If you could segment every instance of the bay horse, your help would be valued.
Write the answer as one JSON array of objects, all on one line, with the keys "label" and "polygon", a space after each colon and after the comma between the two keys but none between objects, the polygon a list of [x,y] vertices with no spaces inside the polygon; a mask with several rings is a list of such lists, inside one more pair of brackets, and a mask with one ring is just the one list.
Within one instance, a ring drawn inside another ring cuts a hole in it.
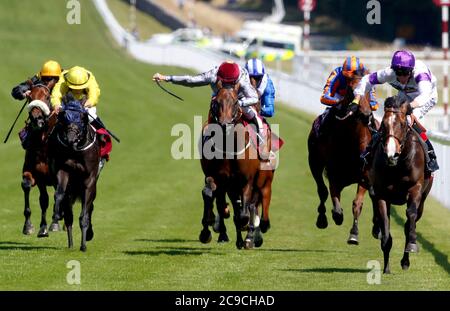
[{"label": "bay horse", "polygon": [[57,182],[57,186],[55,194],[55,220],[61,219],[63,215],[68,237],[68,247],[73,248],[72,228],[73,222],[73,213],[72,206],[79,197],[82,207],[79,222],[82,233],[80,251],[87,251],[86,242],[92,240],[94,233],[92,225],[92,214],[94,207],[94,202],[96,195],[96,187],[98,176],[100,156],[100,144],[96,132],[89,123],[88,114],[85,110],[81,101],[76,100],[72,97],[67,95],[64,100],[58,115],[58,120],[51,138],[50,152],[52,167],[56,176]]},{"label": "bay horse", "polygon": [[[24,163],[22,171],[22,181],[21,185],[24,193],[24,211],[25,221],[22,232],[26,235],[33,234],[34,228],[31,222],[31,212],[29,196],[32,187],[37,186],[39,190],[39,201],[41,209],[41,219],[39,231],[37,235],[39,238],[44,237],[48,237],[48,232],[46,218],[46,214],[49,204],[49,196],[47,190],[47,186],[54,186],[54,181],[50,173],[48,163],[48,137],[56,119],[55,115],[50,113],[51,107],[49,103],[51,90],[56,83],[55,78],[46,83],[33,84],[29,82],[31,91],[28,97],[31,102],[28,104],[29,118],[26,126],[19,134],[23,141],[23,145],[26,151]],[[50,231],[59,231],[59,226],[57,221],[50,226]]]},{"label": "bay horse", "polygon": [[[270,204],[271,184],[274,170],[261,171],[261,164],[258,158],[256,147],[251,143],[249,133],[243,123],[241,109],[238,102],[238,95],[239,85],[223,85],[219,81],[217,96],[212,100],[208,123],[204,129],[203,134],[210,139],[203,141],[201,162],[203,171],[205,175],[205,186],[202,192],[204,203],[204,212],[202,221],[203,229],[200,235],[200,240],[205,243],[210,241],[210,232],[207,226],[212,224],[214,220],[212,212],[213,202],[215,198],[219,214],[218,232],[220,232],[219,240],[226,236],[226,229],[223,220],[228,214],[225,198],[227,193],[232,203],[234,212],[234,219],[237,235],[236,245],[237,249],[257,247],[262,245],[262,235],[259,223],[266,225],[265,230],[269,227],[268,209]],[[257,207],[261,201],[263,205],[263,219],[260,223]],[[244,242],[241,233],[242,229],[249,231]],[[205,147],[209,146],[210,154],[205,154]]]},{"label": "bay horse", "polygon": [[[317,186],[317,190],[320,200],[316,225],[319,229],[325,229],[328,225],[325,203],[330,192],[333,205],[332,212],[332,217],[336,225],[341,225],[343,221],[343,210],[340,203],[341,191],[346,187],[355,183],[358,185],[356,195],[352,203],[353,223],[347,243],[355,245],[359,244],[358,235],[358,221],[363,205],[364,196],[368,188],[368,170],[362,171],[361,166],[360,154],[365,150],[372,137],[370,126],[376,126],[369,103],[369,94],[361,98],[358,110],[354,114],[348,110],[348,106],[354,98],[353,91],[360,79],[356,78],[349,83],[346,95],[337,106],[331,108],[329,119],[329,130],[327,135],[317,135],[317,128],[322,116],[317,117],[314,122],[308,138],[308,160],[310,169]],[[378,236],[375,216],[373,219],[374,225],[372,229],[374,236]],[[325,171],[329,182],[329,192],[325,184],[323,175]]]},{"label": "bay horse", "polygon": [[404,270],[410,267],[409,253],[418,252],[416,229],[416,224],[422,216],[425,201],[432,187],[433,177],[426,169],[425,156],[422,139],[407,123],[407,116],[411,109],[408,102],[402,100],[398,97],[388,97],[385,102],[384,114],[382,122],[380,143],[375,148],[371,167],[369,173],[369,179],[373,188],[374,196],[378,208],[377,212],[382,235],[381,246],[384,256],[384,273],[390,273],[389,260],[389,255],[392,244],[392,237],[390,233],[390,210],[391,204],[400,205],[407,204],[406,212],[407,220],[404,227],[405,238],[406,238],[403,258],[401,260],[401,265]]}]

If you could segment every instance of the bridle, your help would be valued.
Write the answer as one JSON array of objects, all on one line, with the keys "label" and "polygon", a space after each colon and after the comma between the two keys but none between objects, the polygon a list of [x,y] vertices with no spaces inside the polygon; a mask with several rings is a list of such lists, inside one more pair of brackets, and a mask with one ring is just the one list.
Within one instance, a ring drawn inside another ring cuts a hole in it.
[{"label": "bridle", "polygon": [[[399,143],[400,147],[399,153],[401,153],[407,138],[408,134],[410,130],[410,128],[408,125],[407,130],[403,138],[401,139],[395,135],[393,134],[389,134],[385,135],[385,140],[381,143],[383,143],[383,146],[385,146],[385,141],[392,137],[393,138]],[[402,114],[406,116],[406,113],[402,111],[401,111],[397,108],[385,108],[385,112],[390,112],[396,114]]]}]

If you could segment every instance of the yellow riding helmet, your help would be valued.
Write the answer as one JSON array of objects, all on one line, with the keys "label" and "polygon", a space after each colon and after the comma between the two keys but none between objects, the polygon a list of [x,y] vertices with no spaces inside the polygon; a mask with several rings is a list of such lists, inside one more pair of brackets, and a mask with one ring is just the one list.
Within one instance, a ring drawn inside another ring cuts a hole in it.
[{"label": "yellow riding helmet", "polygon": [[66,82],[69,88],[77,90],[85,89],[87,86],[90,78],[90,74],[87,71],[87,70],[81,67],[77,66],[75,66],[68,70],[68,71],[64,76]]},{"label": "yellow riding helmet", "polygon": [[41,77],[59,77],[62,71],[61,67],[59,63],[53,60],[48,60],[50,61],[45,62],[41,69],[40,74]]}]

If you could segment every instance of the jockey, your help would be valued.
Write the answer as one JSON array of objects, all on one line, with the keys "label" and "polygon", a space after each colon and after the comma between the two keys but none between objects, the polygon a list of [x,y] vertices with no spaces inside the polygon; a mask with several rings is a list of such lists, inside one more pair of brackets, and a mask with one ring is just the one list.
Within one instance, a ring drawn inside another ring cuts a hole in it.
[{"label": "jockey", "polygon": [[256,83],[256,88],[260,96],[261,104],[261,115],[264,117],[272,117],[274,114],[275,89],[272,81],[268,74],[265,71],[264,65],[262,61],[256,58],[252,58],[247,61],[245,67],[249,74],[250,78],[255,79]]},{"label": "jockey", "polygon": [[[14,99],[18,100],[22,100],[29,96],[31,92],[32,86],[39,84],[44,84],[46,85],[52,81],[50,80],[55,80],[57,82],[62,71],[60,64],[57,61],[49,60],[44,63],[40,71],[28,80],[21,83],[13,88],[11,94]],[[28,123],[26,122],[25,128],[24,126],[19,133],[19,137],[23,148],[27,150],[28,144],[28,140],[30,128]],[[46,104],[40,101],[34,101],[32,105],[29,104],[27,108],[28,108],[29,112],[33,107],[37,107],[41,109],[47,118],[50,113]],[[52,92],[51,88],[49,91]]]},{"label": "jockey", "polygon": [[[85,100],[84,106],[89,115],[88,115],[90,124],[98,131],[103,128],[103,124],[97,115],[97,111],[96,106],[98,102],[100,94],[100,89],[95,77],[91,72],[80,66],[76,66],[62,72],[58,82],[53,89],[51,96],[51,103],[54,110],[58,111],[65,96],[70,93],[76,100]],[[102,169],[105,161],[109,160],[109,155],[107,154],[101,157],[100,170]],[[107,144],[107,140],[109,140],[102,131],[101,139],[103,144]]]},{"label": "jockey", "polygon": [[[358,57],[352,56],[346,58],[342,66],[334,69],[329,76],[324,87],[322,95],[320,99],[321,103],[328,106],[324,113],[322,115],[321,133],[324,134],[330,122],[331,116],[334,113],[332,108],[336,107],[345,96],[347,92],[348,83],[353,79],[361,77],[368,71]],[[378,104],[375,98],[375,94],[372,88],[370,95],[370,104],[372,111],[378,110]],[[355,109],[356,105],[349,109]]]},{"label": "jockey", "polygon": [[[367,90],[375,85],[380,84],[388,83],[394,88],[398,90],[398,96],[404,100],[408,101],[412,109],[412,113],[415,117],[413,121],[408,115],[408,121],[412,128],[417,131],[424,141],[428,150],[427,168],[431,173],[439,169],[433,147],[430,141],[425,134],[426,130],[418,122],[432,107],[436,105],[438,96],[437,91],[437,80],[426,65],[420,60],[416,61],[414,55],[409,51],[401,50],[395,52],[392,58],[391,66],[368,75],[364,76],[360,84],[355,91],[355,102],[357,103],[360,97],[364,95]],[[361,157],[367,162],[366,158],[371,152],[378,142],[380,135],[374,135],[371,142]]]},{"label": "jockey", "polygon": [[227,61],[222,63],[219,67],[215,67],[209,71],[193,76],[186,75],[180,76],[168,76],[157,73],[153,75],[153,80],[158,81],[165,81],[180,85],[193,87],[210,85],[213,91],[213,97],[218,91],[216,82],[221,81],[226,84],[235,84],[239,83],[240,87],[238,92],[239,104],[246,119],[257,125],[260,146],[264,145],[264,131],[262,118],[258,114],[253,106],[259,101],[257,92],[251,84],[249,75],[246,69],[231,61]]},{"label": "jockey", "polygon": [[[13,88],[11,94],[14,99],[18,100],[22,100],[26,98],[30,94],[32,86],[38,84],[46,84],[53,79],[58,81],[60,75],[62,71],[60,64],[57,62],[52,60],[48,60],[50,61],[45,62],[42,67],[39,73],[36,74],[28,80],[21,83]],[[31,80],[31,86],[29,83]]]}]

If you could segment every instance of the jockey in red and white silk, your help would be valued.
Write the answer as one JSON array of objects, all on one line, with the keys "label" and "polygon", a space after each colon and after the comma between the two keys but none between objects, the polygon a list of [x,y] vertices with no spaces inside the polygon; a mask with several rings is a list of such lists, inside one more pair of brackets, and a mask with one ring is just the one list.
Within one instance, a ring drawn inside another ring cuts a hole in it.
[{"label": "jockey in red and white silk", "polygon": [[213,91],[213,96],[218,92],[217,83],[219,80],[226,84],[234,84],[239,83],[238,98],[239,98],[238,102],[246,119],[253,122],[258,128],[258,133],[262,142],[264,139],[264,130],[262,118],[258,114],[253,106],[257,103],[259,99],[256,91],[251,84],[249,75],[246,69],[233,62],[228,61],[223,63],[218,67],[217,66],[206,72],[193,76],[189,75],[175,76],[171,75],[167,76],[156,73],[153,77],[154,80],[161,80],[173,83],[174,84],[192,87],[203,86],[210,85]]}]

